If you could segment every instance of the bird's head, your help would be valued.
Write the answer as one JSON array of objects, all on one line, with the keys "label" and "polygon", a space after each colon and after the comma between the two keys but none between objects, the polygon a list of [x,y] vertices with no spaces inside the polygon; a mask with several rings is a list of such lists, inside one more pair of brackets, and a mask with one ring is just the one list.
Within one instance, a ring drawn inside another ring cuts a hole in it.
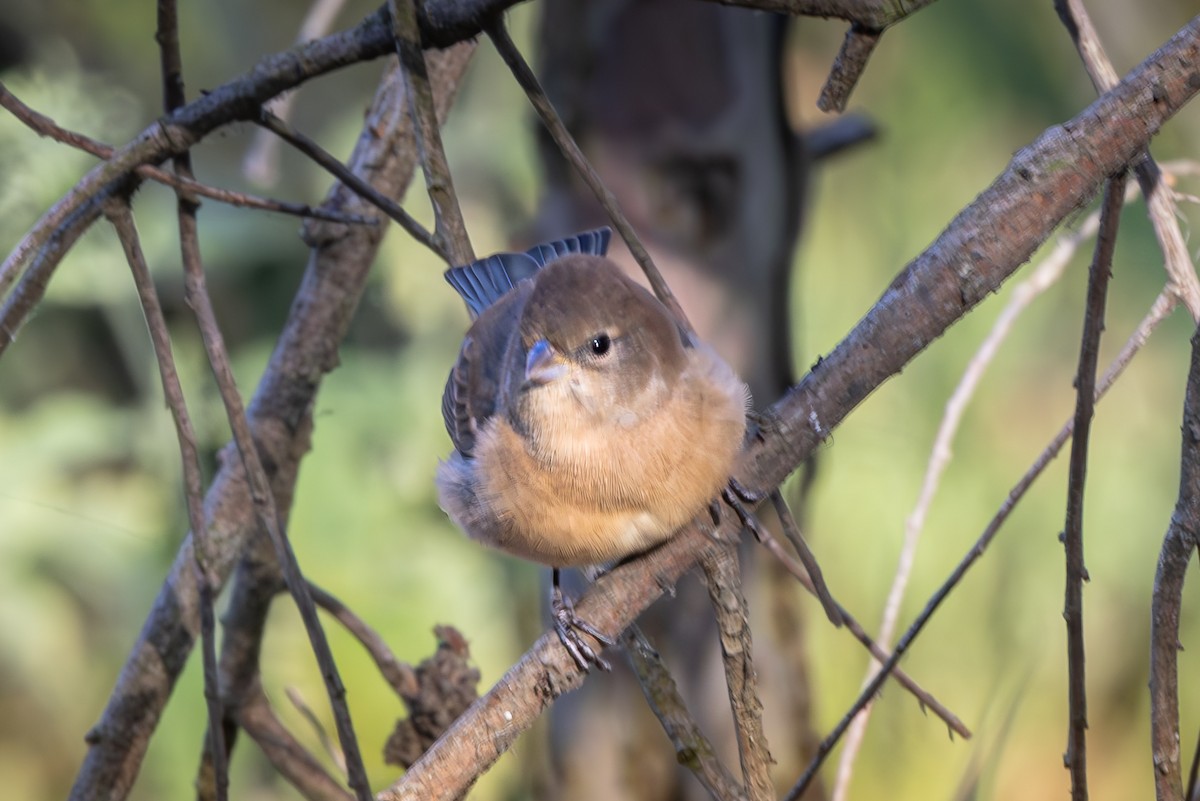
[{"label": "bird's head", "polygon": [[577,254],[558,259],[539,272],[521,318],[520,333],[526,356],[523,390],[527,411],[544,416],[580,416],[596,422],[613,421],[629,425],[661,404],[670,394],[686,361],[681,332],[668,310],[646,290],[631,280],[612,262],[603,257]]}]

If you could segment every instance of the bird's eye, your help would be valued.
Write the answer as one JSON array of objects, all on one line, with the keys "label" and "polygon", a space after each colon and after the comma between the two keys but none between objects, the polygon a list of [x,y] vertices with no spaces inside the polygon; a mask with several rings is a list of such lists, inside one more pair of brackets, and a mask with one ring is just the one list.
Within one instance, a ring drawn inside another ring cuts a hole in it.
[{"label": "bird's eye", "polygon": [[607,354],[611,347],[611,339],[608,334],[600,333],[591,338],[588,344],[591,353],[596,356],[603,356]]}]

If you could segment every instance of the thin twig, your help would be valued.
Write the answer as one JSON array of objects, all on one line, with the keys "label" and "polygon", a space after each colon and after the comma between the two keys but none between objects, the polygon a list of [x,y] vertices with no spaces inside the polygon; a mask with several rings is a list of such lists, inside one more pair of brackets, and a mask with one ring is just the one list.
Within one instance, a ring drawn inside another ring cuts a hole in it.
[{"label": "thin twig", "polygon": [[[181,178],[153,165],[141,165],[134,170],[140,177],[183,191],[236,207],[249,208],[301,217],[351,224],[377,225],[377,219],[360,215],[351,215],[313,206],[257,196],[212,186],[195,181]],[[110,158],[116,151],[115,147],[57,125],[54,121],[25,105],[6,88],[0,84],[0,106],[11,112],[18,120],[37,133],[103,159]]]},{"label": "thin twig", "polygon": [[[1060,236],[1052,250],[1038,265],[1031,275],[1015,286],[1005,307],[964,371],[963,375],[947,403],[932,448],[916,504],[905,521],[905,534],[895,574],[886,600],[878,640],[885,645],[892,639],[918,546],[929,510],[952,455],[951,446],[965,411],[988,367],[1020,316],[1031,303],[1059,280],[1082,242],[1094,236],[1099,227],[1100,212],[1096,211],[1088,215],[1078,228]],[[855,719],[847,734],[840,756],[832,797],[836,801],[847,797],[853,766],[864,739],[873,704],[869,704]],[[1124,202],[1128,203],[1136,194],[1136,187],[1131,185],[1126,188]],[[879,664],[875,661],[864,676],[864,684],[870,680]]]},{"label": "thin twig", "polygon": [[[349,784],[360,801],[371,801],[371,790],[346,701],[346,693],[311,597],[280,518],[272,490],[247,419],[244,405],[236,385],[208,291],[199,249],[196,214],[197,204],[185,197],[179,196],[179,223],[186,299],[195,314],[209,362],[216,380],[249,485],[251,498],[259,524],[268,535],[275,548],[283,575],[297,605],[328,692],[342,749],[346,757]],[[176,171],[191,178],[190,160],[186,151],[175,159]]]},{"label": "thin twig", "polygon": [[[1165,265],[1173,290],[1178,293],[1191,314],[1194,322],[1200,323],[1200,283],[1179,226],[1176,207],[1172,194],[1161,182],[1161,172],[1147,150],[1132,162],[1139,186],[1147,200],[1149,216],[1165,260]],[[1055,0],[1055,8],[1073,40],[1088,73],[1098,93],[1107,92],[1117,84],[1118,76],[1100,40],[1097,32],[1081,0]]]},{"label": "thin twig", "polygon": [[[260,186],[272,186],[278,181],[279,167],[279,139],[264,130],[258,130],[255,135],[242,160],[242,172],[251,181]],[[295,39],[297,45],[326,35],[332,27],[333,23],[345,4],[345,0],[315,0],[309,8]],[[290,120],[291,110],[298,93],[293,92],[275,97],[267,105],[270,111],[281,119]]]},{"label": "thin twig", "polygon": [[795,549],[799,558],[811,580],[814,591],[822,606],[829,621],[836,627],[840,627],[843,623],[840,607],[830,593],[817,560],[805,541],[793,516],[779,489],[775,489],[769,494],[785,534]]},{"label": "thin twig", "polygon": [[656,649],[652,646],[638,626],[634,623],[625,633],[625,649],[647,701],[674,746],[678,762],[692,772],[713,798],[719,801],[748,801],[745,790],[723,765],[713,748],[688,710],[670,673]]},{"label": "thin twig", "polygon": [[1087,712],[1082,595],[1083,583],[1088,580],[1083,548],[1083,498],[1086,480],[1088,446],[1091,421],[1094,415],[1095,389],[1100,337],[1104,327],[1104,313],[1126,179],[1122,172],[1110,179],[1104,193],[1096,249],[1089,275],[1084,325],[1075,384],[1077,396],[1067,495],[1066,519],[1063,537],[1066,554],[1066,584],[1064,610],[1067,630],[1069,732],[1064,764],[1071,773],[1072,798],[1076,801],[1084,801],[1088,798],[1086,747]]},{"label": "thin twig", "polygon": [[680,324],[690,332],[694,331],[687,317],[632,226],[619,207],[615,196],[608,190],[575,141],[545,93],[537,78],[512,40],[502,19],[497,19],[486,31],[558,147],[596,197],[646,276],[656,296],[673,313]]},{"label": "thin twig", "polygon": [[346,693],[312,600],[279,516],[272,491],[249,426],[207,290],[203,267],[199,260],[194,214],[181,214],[181,238],[184,243],[185,290],[188,304],[195,312],[208,358],[212,367],[247,479],[258,523],[265,530],[275,547],[284,577],[297,605],[328,692],[341,745],[347,759],[349,782],[359,801],[371,801],[370,788],[346,703]]},{"label": "thin twig", "polygon": [[402,207],[372,187],[308,137],[264,107],[255,122],[272,132],[306,155],[357,194],[384,212],[416,240],[441,258],[449,263],[448,253],[423,226],[419,223]]},{"label": "thin twig", "polygon": [[[922,709],[927,709],[944,722],[953,733],[970,740],[972,733],[958,717],[898,667],[892,671],[892,678],[916,698]],[[763,543],[773,555],[806,590],[815,596],[816,591],[806,569],[800,563],[784,550],[783,546],[767,531]],[[877,662],[887,662],[891,655],[875,642],[852,614],[839,604],[837,610],[845,628],[864,646]]]},{"label": "thin twig", "polygon": [[237,720],[246,733],[257,743],[272,766],[303,796],[311,801],[352,801],[353,797],[326,771],[312,754],[292,735],[275,714],[261,688],[257,685],[251,694],[239,708]]},{"label": "thin twig", "polygon": [[[1069,419],[1013,487],[976,542],[930,599],[898,642],[891,656],[884,660],[878,673],[862,691],[855,703],[831,733],[822,741],[812,762],[785,797],[785,801],[797,801],[805,791],[823,762],[859,710],[875,696],[888,673],[892,671],[942,603],[986,550],[1021,499],[1059,453],[1073,431],[1074,421]],[[1179,300],[1170,290],[1164,290],[1154,301],[1150,309],[1106,371],[1096,390],[1097,400],[1105,394],[1144,345],[1153,331],[1170,314]]]},{"label": "thin twig", "polygon": [[1151,745],[1156,796],[1159,801],[1191,801],[1193,786],[1189,779],[1188,795],[1184,794],[1180,752],[1178,670],[1179,635],[1184,586],[1188,568],[1198,544],[1197,533],[1200,529],[1200,330],[1191,339],[1191,357],[1182,418],[1181,441],[1180,484],[1175,508],[1161,547],[1153,588],[1151,607],[1150,680]]},{"label": "thin twig", "polygon": [[765,801],[775,797],[768,770],[772,762],[762,724],[762,707],[757,690],[757,674],[753,663],[751,634],[746,604],[741,585],[741,576],[736,547],[726,546],[709,552],[700,562],[704,579],[716,617],[729,696],[736,730],[744,784],[748,798],[754,801]]},{"label": "thin twig", "polygon": [[841,112],[845,110],[849,97],[865,69],[870,56],[879,42],[882,35],[882,29],[869,28],[854,24],[848,31],[817,101],[818,108],[825,112]]},{"label": "thin twig", "polygon": [[196,438],[173,357],[170,338],[159,298],[146,261],[128,202],[114,198],[106,207],[106,213],[120,240],[133,276],[154,349],[166,401],[176,428],[184,481],[184,493],[189,525],[199,533],[194,550],[197,587],[199,592],[204,692],[208,711],[210,745],[214,755],[212,766],[216,799],[226,799],[228,785],[222,722],[223,717],[215,655],[215,631],[213,582],[208,569],[208,552],[202,494],[202,477]]},{"label": "thin twig", "polygon": [[[328,235],[317,236],[295,302],[248,410],[255,439],[268,457],[272,483],[281,512],[287,513],[301,459],[310,449],[314,399],[327,374],[338,366],[337,350],[348,329],[382,239],[382,227],[332,226]],[[72,801],[122,801],[128,794],[165,707],[190,656],[199,626],[192,561],[193,538],[189,536],[180,548],[94,728],[87,734],[88,750],[71,789]],[[364,122],[350,161],[353,170],[390,197],[402,197],[412,177],[416,160],[396,71],[385,76]],[[263,539],[243,467],[231,446],[221,462],[205,501],[214,558],[211,567],[218,581],[224,582],[242,556]],[[467,43],[435,54],[434,76],[440,115],[451,105],[476,45]],[[367,203],[340,183],[334,183],[325,205],[367,214]],[[237,688],[244,698],[258,680],[252,669]],[[226,618],[235,611],[236,592]],[[390,48],[393,43],[389,32],[384,42]],[[303,74],[308,65],[296,65]]]},{"label": "thin twig", "polygon": [[344,775],[347,769],[345,755],[331,738],[319,718],[298,689],[292,686],[286,686],[285,693],[293,707],[297,710],[313,730],[327,755]]},{"label": "thin twig", "polygon": [[[208,713],[208,745],[211,750],[211,777],[216,801],[228,799],[228,755],[223,726],[224,719],[216,657],[213,582],[208,567],[210,559],[207,531],[201,497],[202,490],[199,457],[178,377],[171,362],[170,341],[145,260],[141,255],[130,209],[126,202],[114,221],[133,269],[148,320],[152,314],[156,319],[151,328],[165,391],[170,382],[170,403],[175,417],[184,469],[189,524],[196,535],[193,552],[198,573],[204,694]],[[158,0],[156,40],[159,45],[164,111],[168,114],[186,102],[179,42],[176,0]],[[186,151],[175,158],[175,172],[191,179],[190,156]],[[185,201],[186,194],[178,193],[181,227],[185,205],[194,212],[195,205]],[[148,306],[146,296],[154,298]]]},{"label": "thin twig", "polygon": [[464,265],[474,261],[474,256],[442,143],[440,129],[434,109],[433,95],[418,26],[418,15],[424,6],[421,0],[388,0],[397,50],[407,91],[408,107],[429,197],[435,217],[435,239],[451,257],[451,264]]},{"label": "thin twig", "polygon": [[401,698],[413,697],[420,690],[412,666],[397,659],[395,655],[379,633],[371,627],[336,597],[309,581],[309,590],[316,604],[332,616],[358,640],[375,662],[381,674]]}]

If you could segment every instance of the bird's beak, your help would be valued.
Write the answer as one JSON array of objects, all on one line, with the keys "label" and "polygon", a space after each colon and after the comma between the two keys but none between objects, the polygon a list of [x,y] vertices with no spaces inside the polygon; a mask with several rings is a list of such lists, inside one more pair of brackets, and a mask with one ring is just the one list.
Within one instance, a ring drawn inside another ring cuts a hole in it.
[{"label": "bird's beak", "polygon": [[525,371],[525,382],[531,385],[538,386],[547,384],[561,377],[566,373],[567,367],[558,353],[546,340],[539,340],[528,350]]}]

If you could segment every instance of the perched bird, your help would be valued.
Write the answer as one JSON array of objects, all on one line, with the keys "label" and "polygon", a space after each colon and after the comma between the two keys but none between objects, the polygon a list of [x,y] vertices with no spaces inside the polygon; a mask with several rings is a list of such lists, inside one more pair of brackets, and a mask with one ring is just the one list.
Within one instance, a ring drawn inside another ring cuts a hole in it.
[{"label": "perched bird", "polygon": [[554,616],[559,636],[580,665],[602,662],[573,629],[605,638],[575,615],[558,588],[558,568],[608,563],[652,547],[697,515],[727,484],[744,436],[749,391],[733,370],[708,347],[692,340],[663,305],[604,256],[610,235],[607,227],[518,253],[498,254],[445,273],[474,316],[443,394],[443,416],[455,450],[438,468],[439,504],[468,535],[492,547],[554,568]]}]

